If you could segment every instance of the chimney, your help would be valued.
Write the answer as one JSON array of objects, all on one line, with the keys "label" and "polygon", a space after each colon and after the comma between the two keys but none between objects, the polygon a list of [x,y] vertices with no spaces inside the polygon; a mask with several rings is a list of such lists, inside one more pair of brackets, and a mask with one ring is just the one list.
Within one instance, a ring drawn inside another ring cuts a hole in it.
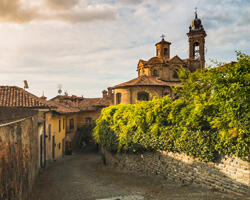
[{"label": "chimney", "polygon": [[106,98],[108,96],[108,92],[105,90],[102,91],[103,97],[104,98]]},{"label": "chimney", "polygon": [[47,97],[43,96],[39,98],[43,99],[42,100],[46,101],[47,99]]},{"label": "chimney", "polygon": [[44,92],[43,94],[40,98],[45,101],[47,100],[47,97],[44,96]]},{"label": "chimney", "polygon": [[107,90],[108,88],[108,96],[111,97],[113,93],[112,89],[113,91],[112,87],[108,87]]},{"label": "chimney", "polygon": [[28,89],[29,88],[27,80],[24,80],[24,89]]}]

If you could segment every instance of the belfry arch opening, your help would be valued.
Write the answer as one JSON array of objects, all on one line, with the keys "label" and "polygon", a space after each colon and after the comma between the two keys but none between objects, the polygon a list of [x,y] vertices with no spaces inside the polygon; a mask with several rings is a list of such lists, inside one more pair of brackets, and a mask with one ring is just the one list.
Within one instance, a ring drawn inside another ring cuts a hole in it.
[{"label": "belfry arch opening", "polygon": [[200,56],[200,44],[197,42],[195,42],[193,46],[193,54],[195,59],[199,58]]}]

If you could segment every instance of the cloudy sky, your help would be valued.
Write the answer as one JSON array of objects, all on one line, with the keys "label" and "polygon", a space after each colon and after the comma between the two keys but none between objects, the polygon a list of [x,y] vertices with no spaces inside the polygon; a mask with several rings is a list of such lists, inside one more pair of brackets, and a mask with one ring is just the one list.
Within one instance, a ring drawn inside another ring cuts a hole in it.
[{"label": "cloudy sky", "polygon": [[207,33],[206,42],[207,51],[206,56],[207,61],[211,58],[220,61],[228,62],[235,59],[235,50],[240,50],[245,53],[249,54],[250,48],[250,0],[133,0],[0,0],[0,85],[15,85],[23,87],[23,80],[28,80],[30,87],[29,91],[40,97],[43,93],[50,98],[57,95],[58,85],[62,84],[63,90],[70,94],[81,95],[85,97],[94,97],[101,96],[101,91],[109,87],[131,79],[137,76],[136,70],[139,59],[147,60],[155,55],[155,48],[154,44],[160,40],[160,35],[165,34],[168,41],[172,42],[171,49],[171,57],[177,55],[183,58],[188,58],[188,43],[186,34],[194,16],[194,8],[198,6],[198,15],[201,19]]}]

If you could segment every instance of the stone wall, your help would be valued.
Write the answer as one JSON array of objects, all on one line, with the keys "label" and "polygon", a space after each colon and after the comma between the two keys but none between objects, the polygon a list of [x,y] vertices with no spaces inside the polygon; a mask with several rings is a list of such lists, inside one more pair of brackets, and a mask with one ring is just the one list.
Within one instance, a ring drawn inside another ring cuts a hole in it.
[{"label": "stone wall", "polygon": [[5,124],[0,125],[0,200],[7,200],[9,199],[14,200],[28,200],[29,193],[31,192],[33,184],[38,173],[39,169],[39,162],[38,125],[38,119],[37,115],[34,115],[19,121],[11,123]]},{"label": "stone wall", "polygon": [[162,151],[153,153],[133,154],[112,154],[104,150],[102,150],[106,159],[106,163],[115,167],[134,172],[150,175],[159,176],[171,181],[179,182],[181,184],[196,184],[209,189],[215,189],[229,193],[233,193],[249,197],[250,177],[250,167],[249,162],[243,161],[234,157],[226,157],[215,163],[207,163],[198,161],[193,158],[183,154],[175,153],[170,153]]}]

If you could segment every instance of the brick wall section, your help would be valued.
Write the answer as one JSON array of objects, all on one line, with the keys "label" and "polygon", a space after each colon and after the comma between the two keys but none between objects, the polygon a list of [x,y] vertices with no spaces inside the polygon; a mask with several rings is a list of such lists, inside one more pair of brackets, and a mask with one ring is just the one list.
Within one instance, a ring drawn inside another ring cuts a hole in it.
[{"label": "brick wall section", "polygon": [[31,109],[23,108],[16,108],[4,107],[0,107],[0,124],[7,123],[12,121],[21,119],[32,116],[38,113],[37,112],[37,111]]},{"label": "brick wall section", "polygon": [[249,162],[240,160],[240,159],[233,157],[226,157],[215,163],[207,163],[198,161],[186,155],[177,153],[160,152],[139,154],[112,154],[104,150],[102,150],[105,156],[107,164],[126,170],[138,173],[141,173],[149,175],[158,175],[168,180],[178,182],[182,184],[196,184],[206,188],[215,189],[226,192],[233,193],[249,197],[250,177],[250,167]]},{"label": "brick wall section", "polygon": [[7,125],[0,125],[0,200],[7,200],[9,199],[14,200],[28,200],[29,193],[31,192],[33,184],[38,173],[39,167],[38,160],[39,156],[38,139],[38,126],[37,124],[38,120],[36,115],[19,122]]}]

